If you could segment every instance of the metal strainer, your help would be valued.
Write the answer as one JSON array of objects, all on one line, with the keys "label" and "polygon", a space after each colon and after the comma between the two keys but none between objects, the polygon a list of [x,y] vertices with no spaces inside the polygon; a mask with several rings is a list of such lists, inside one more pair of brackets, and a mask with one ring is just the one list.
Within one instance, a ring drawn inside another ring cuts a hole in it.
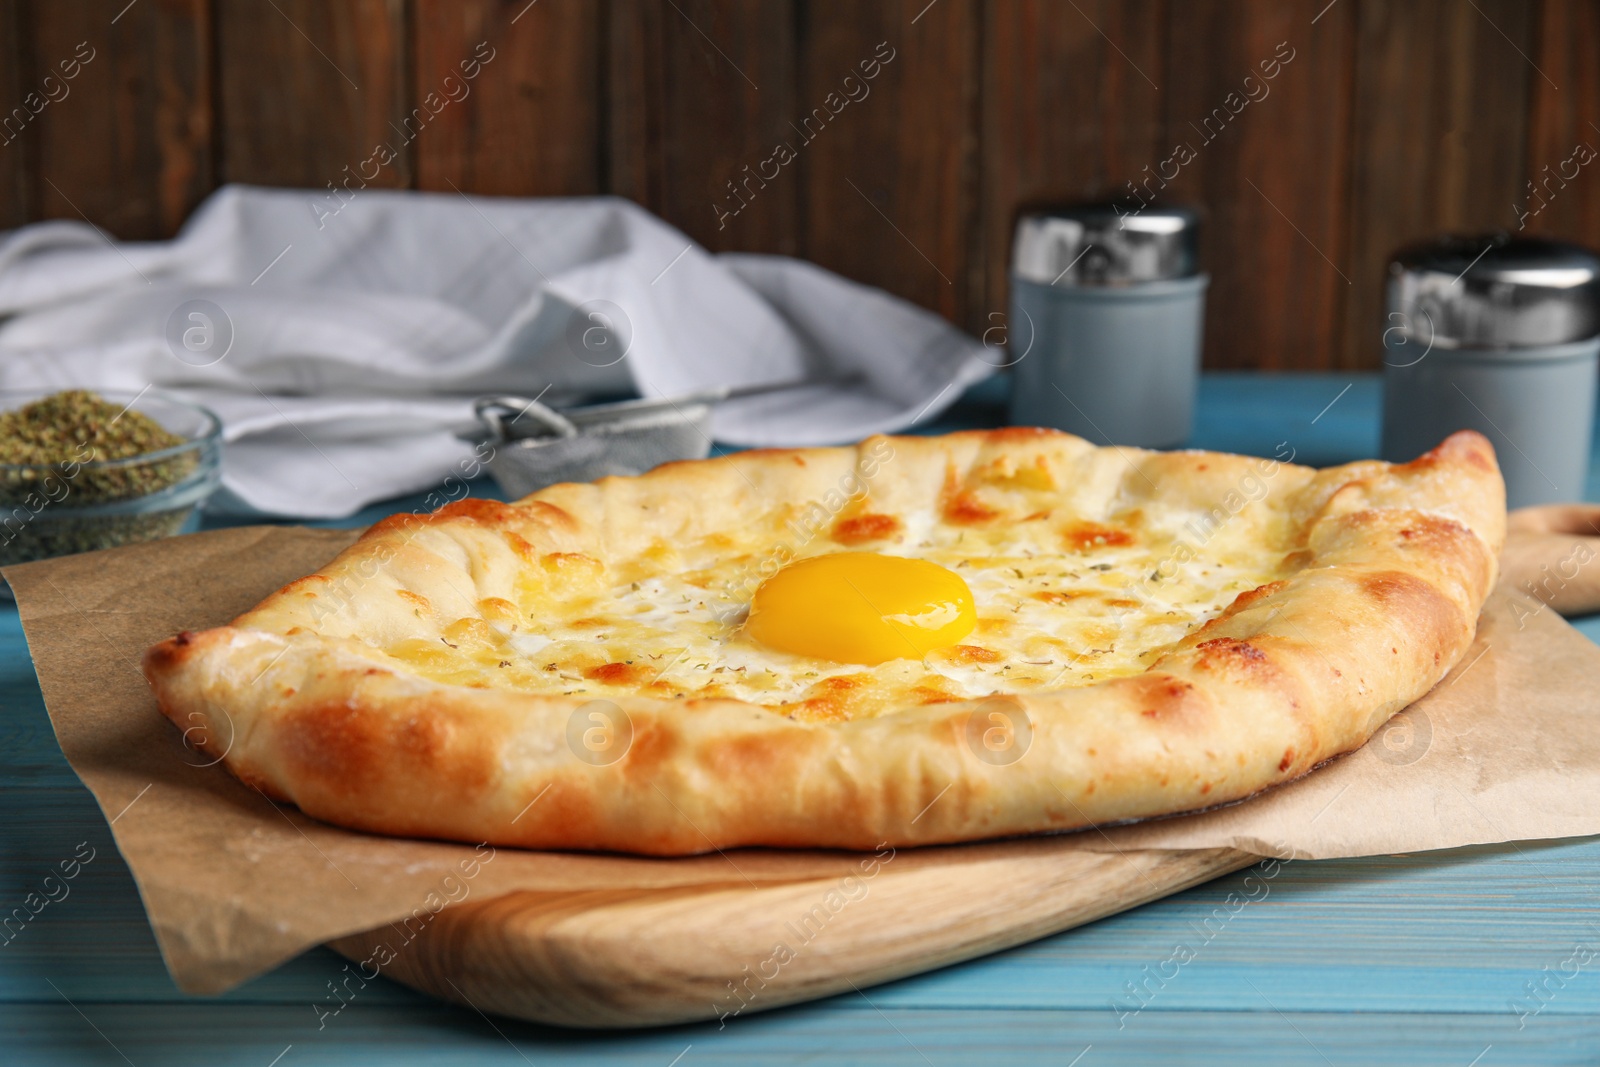
[{"label": "metal strainer", "polygon": [[505,492],[515,499],[557,482],[588,481],[610,475],[637,475],[667,461],[705,458],[711,450],[711,415],[714,404],[730,398],[757,395],[808,386],[843,384],[859,380],[854,378],[796,381],[741,387],[722,387],[672,398],[632,400],[557,411],[533,399],[510,395],[485,396],[476,401],[473,408],[495,448],[487,467]]}]

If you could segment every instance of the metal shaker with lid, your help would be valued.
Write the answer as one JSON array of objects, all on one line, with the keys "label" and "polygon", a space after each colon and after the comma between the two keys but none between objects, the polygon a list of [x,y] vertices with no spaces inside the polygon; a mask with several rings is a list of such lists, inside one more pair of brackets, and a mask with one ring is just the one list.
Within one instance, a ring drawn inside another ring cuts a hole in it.
[{"label": "metal shaker with lid", "polygon": [[1024,213],[1017,222],[1012,257],[1008,364],[1013,367],[1012,423],[1060,428],[1101,444],[1169,447],[1182,444],[1191,432],[1203,329],[1204,295],[1210,279],[1198,267],[1199,217],[1188,209],[1089,204]]},{"label": "metal shaker with lid", "polygon": [[1382,453],[1390,461],[1409,461],[1461,428],[1478,430],[1494,444],[1506,482],[1509,507],[1583,498],[1588,471],[1600,349],[1600,256],[1570,243],[1497,235],[1452,238],[1400,250],[1389,264]]}]

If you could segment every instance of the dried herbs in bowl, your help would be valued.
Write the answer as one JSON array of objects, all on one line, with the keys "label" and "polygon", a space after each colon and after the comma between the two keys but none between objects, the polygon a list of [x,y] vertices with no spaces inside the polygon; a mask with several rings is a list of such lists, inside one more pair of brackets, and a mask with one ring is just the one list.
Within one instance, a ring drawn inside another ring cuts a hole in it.
[{"label": "dried herbs in bowl", "polygon": [[175,533],[219,482],[220,422],[206,409],[149,390],[136,394],[74,390],[55,393],[0,393],[0,566],[149,540]]}]

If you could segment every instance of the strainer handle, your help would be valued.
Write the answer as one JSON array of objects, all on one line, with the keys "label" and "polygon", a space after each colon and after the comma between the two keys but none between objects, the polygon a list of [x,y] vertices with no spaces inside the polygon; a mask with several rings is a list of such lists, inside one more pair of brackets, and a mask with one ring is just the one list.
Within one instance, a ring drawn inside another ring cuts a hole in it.
[{"label": "strainer handle", "polygon": [[[569,419],[535,399],[512,395],[497,395],[478,398],[473,405],[475,415],[489,430],[495,441],[506,441],[521,437],[554,436],[563,438],[578,436],[579,430]],[[528,419],[537,429],[532,433],[517,433],[512,430],[512,425],[523,419]]]}]

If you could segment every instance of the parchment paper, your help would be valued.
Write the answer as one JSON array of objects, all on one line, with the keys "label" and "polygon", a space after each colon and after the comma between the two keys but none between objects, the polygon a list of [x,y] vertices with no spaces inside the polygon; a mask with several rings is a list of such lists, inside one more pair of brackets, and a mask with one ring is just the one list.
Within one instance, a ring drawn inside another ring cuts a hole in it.
[{"label": "parchment paper", "polygon": [[[182,743],[179,731],[159,714],[138,667],[144,648],[174,632],[222,624],[283,584],[314,570],[353,540],[355,532],[248,526],[7,569],[57,738],[67,758],[97,799],[138,885],[161,949],[177,984],[191,992],[221,992],[320,942],[403,918],[431,893],[486,899],[514,890],[566,891],[842,877],[854,871],[860,857],[839,852],[740,850],[736,862],[718,854],[673,860],[499,849],[488,863],[472,846],[378,837],[329,826],[270,802]],[[1531,596],[1502,588],[1484,613],[1477,642],[1447,679],[1360,750],[1290,785],[1219,811],[1029,841],[1038,849],[1238,848],[1264,855],[1318,858],[1407,852],[1500,841],[1600,834],[1600,650]],[[949,857],[950,849],[902,850],[894,862],[902,870]],[[1017,849],[1021,842],[956,846],[970,853]]]}]

